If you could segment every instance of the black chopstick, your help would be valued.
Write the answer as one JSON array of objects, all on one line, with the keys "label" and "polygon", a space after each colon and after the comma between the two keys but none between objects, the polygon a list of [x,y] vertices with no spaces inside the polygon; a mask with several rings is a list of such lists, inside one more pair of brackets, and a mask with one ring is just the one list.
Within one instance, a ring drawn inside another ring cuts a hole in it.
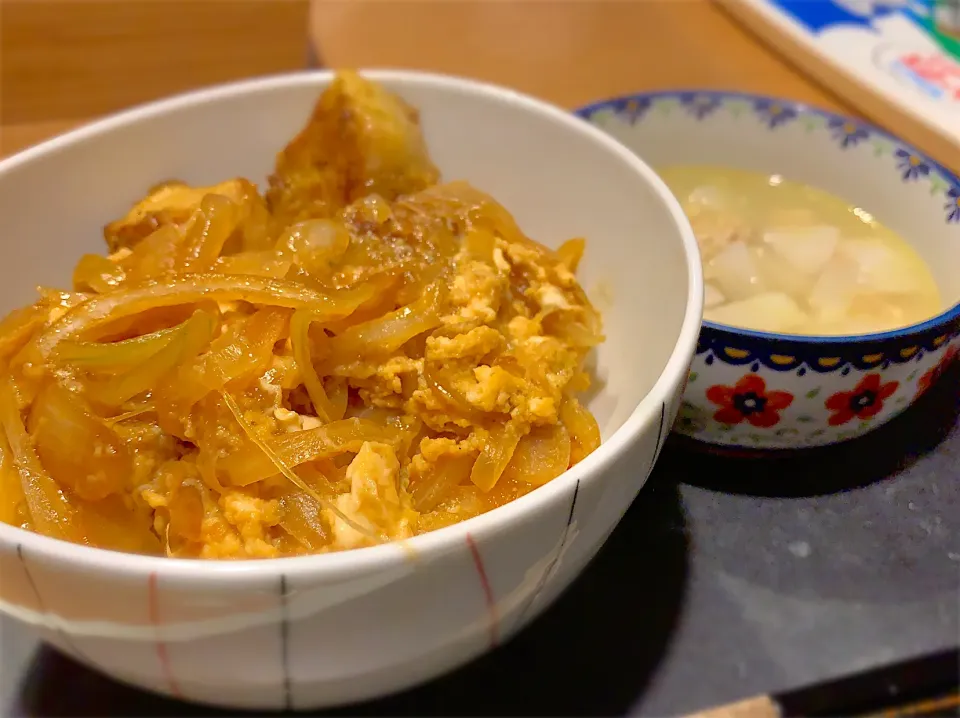
[{"label": "black chopstick", "polygon": [[907,660],[848,676],[777,694],[765,695],[691,714],[688,718],[816,718],[820,716],[838,718],[851,716],[876,718],[954,716],[960,716],[960,649],[952,649]]}]

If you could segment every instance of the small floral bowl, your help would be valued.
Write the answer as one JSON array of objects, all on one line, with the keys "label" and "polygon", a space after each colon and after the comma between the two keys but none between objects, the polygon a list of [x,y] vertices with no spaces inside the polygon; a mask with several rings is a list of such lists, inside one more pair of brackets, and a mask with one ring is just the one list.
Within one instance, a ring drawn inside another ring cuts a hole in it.
[{"label": "small floral bowl", "polygon": [[780,174],[819,187],[867,210],[912,244],[932,269],[948,308],[938,317],[903,329],[860,336],[813,337],[757,332],[704,321],[675,431],[701,441],[734,449],[796,449],[836,443],[863,435],[905,410],[939,378],[948,364],[960,355],[960,178],[883,130],[856,120],[786,100],[731,92],[678,91],[640,94],[602,101],[577,110],[578,115],[614,136],[654,167],[676,164],[712,164]]}]

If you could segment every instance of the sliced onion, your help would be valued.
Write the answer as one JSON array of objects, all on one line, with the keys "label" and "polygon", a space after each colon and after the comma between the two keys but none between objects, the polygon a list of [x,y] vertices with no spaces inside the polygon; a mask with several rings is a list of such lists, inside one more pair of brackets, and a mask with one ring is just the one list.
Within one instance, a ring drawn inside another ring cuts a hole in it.
[{"label": "sliced onion", "polygon": [[475,259],[490,264],[494,264],[494,252],[496,245],[496,239],[493,233],[474,228],[470,228],[465,234],[464,241],[464,246],[468,254]]},{"label": "sliced onion", "polygon": [[332,341],[332,352],[338,361],[349,361],[365,354],[379,354],[392,352],[417,335],[436,327],[441,323],[440,315],[441,293],[439,286],[435,285],[427,288],[422,297],[410,304],[376,319],[349,327]]},{"label": "sliced onion", "polygon": [[[172,493],[167,507],[170,522],[169,531],[177,537],[190,542],[199,542],[202,538],[202,526],[205,513],[205,505],[203,493],[207,488],[193,479],[188,479],[180,484]],[[180,465],[185,462],[175,462]]]},{"label": "sliced onion", "polygon": [[562,424],[534,427],[518,444],[515,452],[503,473],[502,479],[514,479],[538,486],[547,483],[567,470],[570,464],[571,448],[570,434]]},{"label": "sliced onion", "polygon": [[116,495],[96,502],[77,501],[79,530],[90,545],[109,550],[158,555],[163,553],[162,544],[152,530],[152,517],[146,508],[128,506],[121,496]]},{"label": "sliced onion", "polygon": [[455,410],[466,418],[470,419],[478,423],[483,420],[484,412],[471,404],[467,399],[442,372],[436,370],[431,362],[425,361],[422,375],[428,387],[434,390],[447,404],[450,408]]},{"label": "sliced onion", "polygon": [[482,491],[489,492],[498,482],[511,459],[524,433],[524,429],[515,421],[509,421],[502,424],[495,425],[489,432],[489,436],[484,447],[472,469],[470,477],[472,482]]},{"label": "sliced onion", "polygon": [[578,463],[595,450],[601,444],[601,437],[599,427],[593,415],[575,398],[568,397],[561,404],[559,412],[560,419],[570,434],[571,444],[570,465],[572,466]]},{"label": "sliced onion", "polygon": [[276,251],[269,250],[267,251],[249,251],[227,256],[221,256],[214,265],[214,270],[220,273],[236,275],[249,275],[278,278],[286,277],[292,265],[292,260],[284,257]]},{"label": "sliced onion", "polygon": [[331,421],[340,420],[344,418],[347,408],[349,400],[349,389],[347,380],[341,377],[332,376],[327,378],[326,383],[325,390],[330,402],[330,417]]},{"label": "sliced onion", "polygon": [[91,291],[102,294],[111,291],[119,286],[125,280],[125,272],[120,266],[104,256],[95,254],[85,254],[81,258],[75,268],[73,275],[73,284],[76,291]]},{"label": "sliced onion", "polygon": [[240,409],[235,400],[227,392],[222,392],[222,397],[236,420],[246,435],[262,452],[278,472],[291,481],[294,485],[313,499],[320,505],[329,510],[349,527],[358,532],[377,542],[388,541],[388,537],[377,534],[362,526],[351,519],[333,504],[322,497],[307,485],[269,444],[259,437],[255,431],[244,418]]},{"label": "sliced onion", "polygon": [[19,351],[27,342],[32,334],[39,329],[47,322],[51,309],[47,303],[42,300],[27,307],[14,310],[5,316],[0,322],[0,358],[5,358]]},{"label": "sliced onion", "polygon": [[59,343],[53,356],[54,360],[66,363],[83,370],[114,371],[125,369],[145,361],[169,344],[181,331],[180,325],[124,340],[113,342],[87,342],[68,340]]},{"label": "sliced onion", "polygon": [[0,379],[0,422],[3,426],[20,479],[32,526],[39,533],[56,538],[86,543],[86,537],[82,535],[78,523],[77,511],[41,463],[23,424],[14,394],[12,378],[7,372]]},{"label": "sliced onion", "polygon": [[183,237],[180,227],[172,224],[163,224],[134,245],[130,255],[120,261],[121,266],[125,269],[128,282],[138,282],[161,276],[175,269],[178,254]]},{"label": "sliced onion", "polygon": [[312,322],[322,319],[322,316],[307,310],[300,309],[296,311],[291,319],[290,326],[290,338],[294,357],[316,414],[323,422],[330,422],[335,414],[335,410],[316,371],[311,358],[309,331]]},{"label": "sliced onion", "polygon": [[88,389],[90,396],[100,403],[112,407],[120,406],[134,397],[155,387],[163,378],[177,367],[196,356],[202,349],[208,345],[215,331],[217,322],[216,318],[204,311],[198,311],[185,322],[177,327],[175,333],[167,343],[151,356],[119,376],[89,384]]},{"label": "sliced onion", "polygon": [[[356,418],[331,422],[318,428],[275,436],[266,440],[271,452],[278,456],[284,465],[293,467],[306,462],[330,457],[349,452],[357,453],[365,442],[381,443],[397,445],[402,437],[399,429]],[[238,451],[222,460],[217,467],[233,485],[244,486],[267,478],[277,473],[276,467],[269,457],[252,449]]]},{"label": "sliced onion", "polygon": [[452,490],[470,477],[472,468],[478,457],[474,452],[455,456],[444,456],[438,459],[431,473],[421,476],[415,485],[411,486],[411,491],[414,509],[420,512],[427,512],[432,511],[448,497]]},{"label": "sliced onion", "polygon": [[575,238],[566,241],[560,246],[556,252],[560,260],[570,272],[576,272],[585,250],[585,240],[582,238]]},{"label": "sliced onion", "polygon": [[372,297],[373,289],[365,286],[334,294],[322,293],[295,282],[255,276],[237,276],[201,273],[171,276],[150,280],[90,299],[69,312],[58,321],[48,327],[40,338],[39,347],[43,357],[49,357],[59,342],[69,337],[121,318],[138,314],[149,309],[195,303],[204,300],[226,301],[241,300],[249,303],[292,308],[308,308],[332,318],[346,316]]},{"label": "sliced onion", "polygon": [[155,393],[158,409],[165,426],[174,427],[190,410],[193,405],[211,392],[220,390],[231,382],[242,378],[262,375],[272,360],[274,346],[286,328],[290,311],[274,307],[267,307],[260,310],[216,339],[208,351],[199,356],[184,356],[184,363],[176,373],[167,376]]},{"label": "sliced onion", "polygon": [[321,506],[309,494],[302,492],[294,492],[282,497],[280,502],[283,515],[279,525],[302,546],[312,552],[319,552],[329,541],[329,537],[320,519]]},{"label": "sliced onion", "polygon": [[349,248],[351,240],[349,232],[341,222],[328,219],[314,219],[294,224],[282,234],[275,247],[286,254],[292,254],[298,264],[310,273],[323,274],[329,270],[330,264],[341,257]]},{"label": "sliced onion", "polygon": [[217,194],[206,194],[185,229],[180,266],[186,272],[208,271],[217,260],[226,242],[237,228],[240,217],[240,208],[228,198]]},{"label": "sliced onion", "polygon": [[29,427],[39,457],[45,468],[60,485],[70,489],[81,498],[96,501],[123,489],[132,469],[132,460],[124,444],[114,430],[100,421],[85,402],[73,392],[52,381],[40,393],[33,403],[29,417]]},{"label": "sliced onion", "polygon": [[21,512],[25,507],[23,489],[20,480],[5,433],[0,432],[0,522],[15,525],[21,524],[26,517]]}]

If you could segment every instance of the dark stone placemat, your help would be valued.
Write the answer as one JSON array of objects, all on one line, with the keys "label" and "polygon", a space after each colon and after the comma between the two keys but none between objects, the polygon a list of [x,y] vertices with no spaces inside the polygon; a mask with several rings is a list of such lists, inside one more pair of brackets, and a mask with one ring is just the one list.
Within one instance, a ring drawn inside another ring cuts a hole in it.
[{"label": "dark stone placemat", "polygon": [[[758,694],[782,691],[958,645],[960,631],[960,361],[934,390],[898,419],[860,441],[778,459],[733,460],[689,453],[676,444],[667,448],[651,480],[600,554],[554,607],[509,644],[453,674],[397,696],[336,711],[340,715],[676,715]],[[0,706],[11,716],[228,715],[147,695],[92,673],[36,643],[25,630],[3,618],[0,640]]]}]

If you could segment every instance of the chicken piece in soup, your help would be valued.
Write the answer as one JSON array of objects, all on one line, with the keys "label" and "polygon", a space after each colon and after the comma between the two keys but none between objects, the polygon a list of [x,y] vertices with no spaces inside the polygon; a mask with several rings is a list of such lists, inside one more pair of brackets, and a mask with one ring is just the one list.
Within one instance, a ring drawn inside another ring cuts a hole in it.
[{"label": "chicken piece in soup", "polygon": [[887,331],[924,321],[942,312],[943,303],[931,271],[919,254],[904,240],[864,210],[822,190],[775,175],[722,167],[681,165],[662,168],[658,172],[678,198],[690,220],[701,249],[706,283],[704,318],[710,321],[760,331],[808,335],[856,335]]}]

